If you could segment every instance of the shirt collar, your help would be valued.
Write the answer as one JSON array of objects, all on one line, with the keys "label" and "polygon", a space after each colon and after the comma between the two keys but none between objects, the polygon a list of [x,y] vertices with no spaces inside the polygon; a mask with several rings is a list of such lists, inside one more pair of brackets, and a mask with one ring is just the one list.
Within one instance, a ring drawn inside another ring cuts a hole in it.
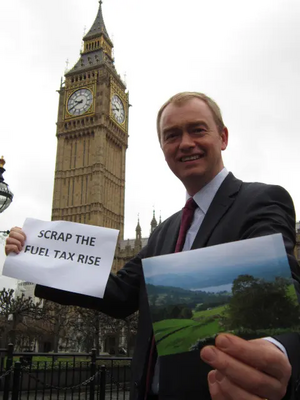
[{"label": "shirt collar", "polygon": [[[198,206],[202,211],[205,215],[206,214],[209,207],[218,190],[223,182],[227,176],[229,172],[225,167],[214,177],[214,178],[199,191],[198,191],[193,197]],[[187,192],[186,198],[188,199],[190,197]]]}]

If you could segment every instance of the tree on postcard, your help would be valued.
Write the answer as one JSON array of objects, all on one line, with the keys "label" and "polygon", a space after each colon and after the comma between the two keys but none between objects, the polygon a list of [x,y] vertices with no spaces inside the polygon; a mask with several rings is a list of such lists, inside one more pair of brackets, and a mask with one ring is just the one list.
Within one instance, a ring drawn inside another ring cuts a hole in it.
[{"label": "tree on postcard", "polygon": [[234,280],[232,290],[232,297],[228,305],[225,319],[222,321],[225,325],[227,329],[239,329],[254,330],[263,329],[286,328],[298,324],[298,307],[293,299],[289,294],[289,288],[290,284],[287,280],[280,278],[276,278],[272,283],[261,279],[255,278],[250,275],[241,275]]}]

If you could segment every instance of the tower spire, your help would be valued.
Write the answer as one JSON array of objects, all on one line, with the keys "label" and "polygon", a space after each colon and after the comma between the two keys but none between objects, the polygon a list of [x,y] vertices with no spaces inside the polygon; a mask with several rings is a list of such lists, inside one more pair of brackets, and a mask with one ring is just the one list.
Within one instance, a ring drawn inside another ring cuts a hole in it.
[{"label": "tower spire", "polygon": [[115,70],[113,56],[112,52],[113,44],[110,38],[106,29],[102,12],[102,1],[100,0],[99,5],[98,11],[95,19],[89,31],[84,35],[83,40],[83,48],[81,52],[80,58],[73,68],[67,72],[65,76],[84,71],[88,70],[86,69],[98,68],[100,64],[105,64]]},{"label": "tower spire", "polygon": [[93,39],[102,35],[104,35],[106,40],[107,40],[112,47],[112,43],[109,37],[108,33],[106,29],[102,12],[102,1],[100,0],[99,3],[99,7],[97,15],[95,20],[92,26],[88,32],[84,37],[83,39],[84,41]]},{"label": "tower spire", "polygon": [[158,224],[157,225],[157,221],[155,217],[155,210],[153,210],[153,217],[151,223],[151,227],[150,234],[154,231]]},{"label": "tower spire", "polygon": [[138,222],[136,228],[136,233],[135,246],[135,250],[138,251],[142,248],[142,235],[140,223],[139,218],[139,214],[138,216]]}]

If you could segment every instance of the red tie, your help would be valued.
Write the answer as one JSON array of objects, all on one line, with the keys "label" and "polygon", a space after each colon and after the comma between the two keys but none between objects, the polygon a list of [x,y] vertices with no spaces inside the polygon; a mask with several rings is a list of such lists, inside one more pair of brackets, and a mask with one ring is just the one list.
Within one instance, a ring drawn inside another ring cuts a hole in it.
[{"label": "red tie", "polygon": [[[197,204],[192,197],[187,200],[185,207],[182,210],[181,224],[179,234],[176,245],[175,252],[181,252],[184,244],[187,232],[191,225],[196,208],[198,207]],[[146,383],[145,400],[146,400],[150,390],[155,364],[157,357],[154,334],[152,337],[151,346],[149,354],[149,359],[146,378]]]},{"label": "red tie", "polygon": [[197,207],[198,207],[197,204],[191,196],[187,201],[185,206],[182,211],[181,223],[180,228],[179,234],[176,245],[175,249],[175,253],[177,252],[181,252],[185,242],[187,232],[189,229],[191,225],[194,215],[194,213]]}]

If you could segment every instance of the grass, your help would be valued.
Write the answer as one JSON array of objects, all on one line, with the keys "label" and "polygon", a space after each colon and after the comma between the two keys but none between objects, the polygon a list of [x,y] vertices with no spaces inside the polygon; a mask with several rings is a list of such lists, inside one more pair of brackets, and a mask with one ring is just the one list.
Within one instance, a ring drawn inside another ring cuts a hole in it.
[{"label": "grass", "polygon": [[[165,355],[189,351],[190,347],[200,339],[212,336],[220,331],[218,320],[211,321],[207,323],[199,322],[193,320],[181,319],[171,319],[158,322],[154,324],[155,335],[156,341],[169,334],[171,335],[164,338],[158,345],[158,349],[159,355]],[[170,333],[180,328],[184,328],[172,334]]]},{"label": "grass", "polygon": [[224,305],[209,309],[211,310],[195,311],[194,310],[193,318],[194,320],[198,320],[204,318],[212,317],[212,316],[220,314],[224,312],[226,306]]},{"label": "grass", "polygon": [[166,333],[167,333],[174,330],[174,329],[178,328],[178,329],[184,326],[190,325],[194,325],[195,323],[196,322],[191,319],[166,319],[168,320],[164,320],[154,323],[153,326],[155,330],[156,334],[162,334],[163,337]]},{"label": "grass", "polygon": [[154,323],[155,338],[158,343],[158,349],[159,355],[175,354],[176,353],[189,351],[192,345],[196,343],[198,340],[213,336],[221,331],[218,320],[218,316],[224,312],[226,306],[222,305],[208,310],[194,312],[192,319],[168,319]]},{"label": "grass", "polygon": [[[56,359],[52,357],[42,356],[35,356],[32,353],[31,369],[49,369],[53,368],[56,369],[60,368],[64,368],[68,365],[69,368],[81,368],[79,367],[85,368],[90,366],[91,359],[86,357],[57,357]],[[96,365],[105,365],[106,367],[119,366],[125,366],[130,365],[131,362],[127,360],[112,360],[108,357],[107,359],[96,360]],[[20,356],[13,356],[13,362],[20,361]],[[4,365],[6,365],[7,356],[3,357],[4,361]]]},{"label": "grass", "polygon": [[194,322],[194,324],[171,335],[165,338],[162,342],[158,343],[158,351],[159,355],[163,355],[172,354],[176,353],[189,351],[191,346],[195,343],[200,339],[212,336],[219,331],[219,325],[217,320],[216,320],[204,325]]}]

